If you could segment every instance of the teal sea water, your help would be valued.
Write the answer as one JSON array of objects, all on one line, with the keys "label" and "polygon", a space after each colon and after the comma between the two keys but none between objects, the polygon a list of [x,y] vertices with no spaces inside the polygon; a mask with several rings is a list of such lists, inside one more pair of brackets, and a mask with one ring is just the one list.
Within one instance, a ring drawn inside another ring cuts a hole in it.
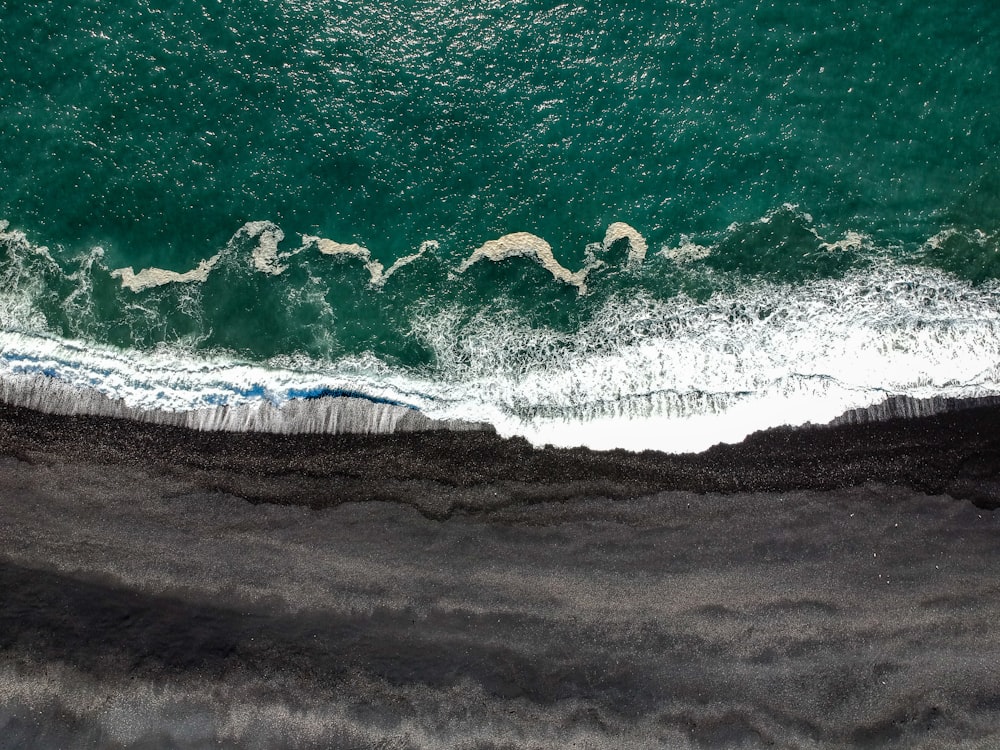
[{"label": "teal sea water", "polygon": [[205,2],[143,0],[123,3],[6,3],[0,11],[0,372],[11,393],[42,376],[149,408],[184,409],[348,393],[444,416],[486,421],[539,442],[681,449],[737,437],[758,426],[826,418],[892,394],[961,396],[1000,392],[1000,5],[984,0],[947,7],[907,0],[823,4],[726,0],[602,3],[309,0]]}]

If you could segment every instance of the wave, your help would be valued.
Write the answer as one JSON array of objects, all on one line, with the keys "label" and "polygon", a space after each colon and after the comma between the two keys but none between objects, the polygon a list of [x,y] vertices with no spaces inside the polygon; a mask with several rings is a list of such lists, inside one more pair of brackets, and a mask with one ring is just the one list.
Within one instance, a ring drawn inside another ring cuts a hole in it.
[{"label": "wave", "polygon": [[93,411],[209,429],[254,429],[277,431],[389,431],[419,424],[488,424],[503,436],[521,435],[535,444],[696,452],[719,442],[737,442],[752,432],[774,426],[827,423],[852,410],[869,410],[894,401],[985,398],[1000,395],[1000,283],[973,285],[943,271],[885,260],[838,278],[793,285],[761,281],[699,300],[683,295],[660,301],[642,293],[612,295],[585,321],[569,331],[530,323],[522,312],[500,298],[470,309],[458,303],[441,309],[426,308],[412,318],[410,336],[433,352],[432,363],[418,368],[392,364],[372,355],[326,360],[286,357],[250,364],[230,354],[164,346],[148,351],[110,347],[25,330],[0,332],[0,394],[6,401],[43,408],[57,402],[60,410]]},{"label": "wave", "polygon": [[[280,297],[294,298],[301,309],[287,315],[290,322],[322,312],[324,328],[335,326],[344,294],[360,291],[352,283],[336,292],[337,298],[324,298],[342,278],[318,260],[326,257],[348,264],[359,263],[367,272],[367,289],[380,292],[397,272],[432,256],[435,260],[416,276],[439,292],[455,285],[460,293],[482,294],[482,277],[457,285],[456,280],[480,262],[503,263],[525,259],[548,271],[554,281],[574,287],[582,298],[596,290],[599,300],[622,287],[639,286],[651,291],[685,287],[684,275],[700,271],[775,276],[774,270],[786,264],[805,278],[813,272],[835,275],[876,249],[867,235],[849,231],[841,239],[829,240],[814,226],[811,215],[785,204],[754,221],[730,225],[729,229],[695,239],[683,234],[675,247],[665,243],[651,256],[669,263],[650,262],[649,243],[637,229],[623,222],[610,223],[602,240],[585,245],[582,265],[574,271],[558,261],[551,245],[541,237],[522,231],[489,240],[457,262],[444,257],[438,240],[427,240],[386,267],[363,245],[303,234],[297,248],[281,250],[286,232],[271,221],[250,221],[238,229],[218,252],[186,270],[124,267],[109,269],[104,262],[104,249],[95,246],[77,258],[67,258],[65,249],[55,254],[63,258],[58,264],[46,247],[29,242],[23,232],[11,230],[7,221],[0,222],[0,278],[5,284],[0,302],[12,311],[0,321],[2,328],[20,328],[27,317],[50,320],[32,328],[58,330],[66,336],[101,339],[112,328],[131,327],[140,347],[163,339],[154,330],[164,309],[185,314],[190,319],[181,326],[192,336],[208,337],[208,331],[223,331],[227,322],[207,310],[197,290],[217,274],[222,276],[209,295],[215,303],[231,293],[273,297],[267,304],[277,307]],[[769,258],[756,265],[741,242],[779,246],[779,251],[762,253]],[[409,305],[408,297],[423,297],[423,292],[396,285],[391,291],[392,305]],[[695,283],[712,286],[718,281],[703,274]],[[926,243],[927,249],[941,246],[936,236]],[[261,281],[281,277],[266,291]],[[778,225],[775,237],[759,230]],[[215,345],[241,346],[224,339]],[[824,257],[841,259],[824,265]],[[119,335],[114,343],[128,343]],[[554,287],[543,294],[558,294]],[[804,236],[812,246],[800,244]],[[954,232],[938,235],[948,239]]]},{"label": "wave", "polygon": [[836,279],[797,285],[762,283],[700,301],[683,296],[661,302],[645,296],[612,299],[580,330],[565,334],[523,326],[513,314],[482,313],[466,324],[455,313],[424,321],[421,333],[434,349],[444,380],[475,384],[509,420],[497,427],[502,432],[524,434],[537,443],[677,451],[700,450],[718,442],[734,442],[757,430],[785,424],[827,423],[847,411],[873,406],[895,396],[972,398],[1000,393],[1000,285],[973,286],[941,271],[886,262]]},{"label": "wave", "polygon": [[[369,274],[371,287],[379,288],[397,271],[424,256],[428,251],[437,250],[441,244],[436,240],[425,240],[415,253],[398,258],[387,268],[373,257],[369,249],[357,243],[342,243],[313,235],[302,235],[302,244],[296,250],[280,252],[278,246],[286,234],[276,225],[266,220],[245,223],[218,254],[200,262],[194,269],[181,272],[152,267],[136,271],[130,267],[118,268],[110,271],[111,278],[119,279],[123,288],[136,292],[173,283],[203,283],[223,258],[233,255],[240,245],[248,241],[254,242],[250,255],[252,267],[260,273],[276,276],[287,270],[286,260],[313,248],[325,256],[360,260]],[[597,257],[620,243],[628,247],[627,266],[633,268],[642,264],[648,249],[646,241],[638,231],[624,222],[615,222],[609,225],[602,243],[593,243],[587,247],[587,264],[577,272],[570,272],[555,259],[551,246],[543,239],[527,232],[516,232],[488,241],[477,249],[457,267],[456,272],[460,274],[476,263],[484,260],[498,262],[517,257],[528,257],[550,272],[556,280],[575,286],[584,295],[587,290],[585,281],[589,272],[604,263]],[[0,231],[6,229],[6,222]]]}]

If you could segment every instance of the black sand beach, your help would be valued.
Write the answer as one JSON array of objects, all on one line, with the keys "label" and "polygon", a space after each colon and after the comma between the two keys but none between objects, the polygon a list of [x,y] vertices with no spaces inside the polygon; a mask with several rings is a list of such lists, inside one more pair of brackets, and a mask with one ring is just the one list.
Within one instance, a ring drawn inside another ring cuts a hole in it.
[{"label": "black sand beach", "polygon": [[0,406],[0,747],[673,748],[732,747],[1000,747],[1000,408],[986,405],[929,417],[764,433],[693,456],[538,449],[485,432],[429,432],[370,437],[204,433],[113,419],[55,416]]}]

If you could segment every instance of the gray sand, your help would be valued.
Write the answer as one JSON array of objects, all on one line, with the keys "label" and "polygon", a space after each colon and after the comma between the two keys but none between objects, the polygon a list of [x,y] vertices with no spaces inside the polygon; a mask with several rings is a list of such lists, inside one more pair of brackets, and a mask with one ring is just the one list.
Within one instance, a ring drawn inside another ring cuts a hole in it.
[{"label": "gray sand", "polygon": [[[38,453],[0,459],[0,747],[668,748],[799,747],[996,748],[1000,741],[1000,514],[959,499],[881,483],[827,490],[710,494],[674,490],[612,500],[591,489],[547,487],[558,499],[435,518],[398,502],[351,502],[349,486],[337,485],[340,504],[317,509],[249,501],[205,487],[206,478],[128,462],[103,463]],[[490,484],[438,482],[434,493],[487,496]]]}]

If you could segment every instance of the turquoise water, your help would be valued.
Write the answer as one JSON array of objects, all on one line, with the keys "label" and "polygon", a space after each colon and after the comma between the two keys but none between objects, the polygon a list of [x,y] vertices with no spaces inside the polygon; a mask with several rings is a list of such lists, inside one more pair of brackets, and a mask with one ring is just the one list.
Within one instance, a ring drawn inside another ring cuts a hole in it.
[{"label": "turquoise water", "polygon": [[[6,289],[0,327],[141,353],[167,345],[190,356],[220,357],[272,366],[342,367],[469,382],[469,365],[487,348],[497,349],[475,371],[560,369],[559,351],[611,350],[600,333],[615,329],[615,346],[670,339],[678,325],[648,326],[652,309],[669,318],[690,303],[703,313],[729,294],[728,318],[770,319],[782,298],[799,300],[789,317],[808,319],[810,284],[843,281],[852,307],[867,274],[934,288],[936,296],[966,300],[965,319],[993,319],[992,280],[1000,275],[1000,6],[990,0],[943,8],[918,2],[620,2],[597,4],[464,0],[460,2],[177,2],[6,4],[0,22],[0,220],[10,222],[0,241],[0,274]],[[558,280],[530,256],[460,265],[486,242],[523,231],[545,241],[568,271],[590,268],[585,289]],[[386,268],[431,240],[438,243],[379,285],[358,258],[324,255],[303,236],[362,246]],[[115,269],[190,271],[211,260],[205,279],[126,289]],[[627,264],[628,240],[596,247],[614,222],[626,222],[649,244],[643,262]],[[269,273],[253,263],[261,236],[242,227],[265,221],[283,235]],[[865,387],[904,388],[874,374]],[[638,386],[644,397],[678,385]],[[504,322],[483,342],[484,320]]]}]

